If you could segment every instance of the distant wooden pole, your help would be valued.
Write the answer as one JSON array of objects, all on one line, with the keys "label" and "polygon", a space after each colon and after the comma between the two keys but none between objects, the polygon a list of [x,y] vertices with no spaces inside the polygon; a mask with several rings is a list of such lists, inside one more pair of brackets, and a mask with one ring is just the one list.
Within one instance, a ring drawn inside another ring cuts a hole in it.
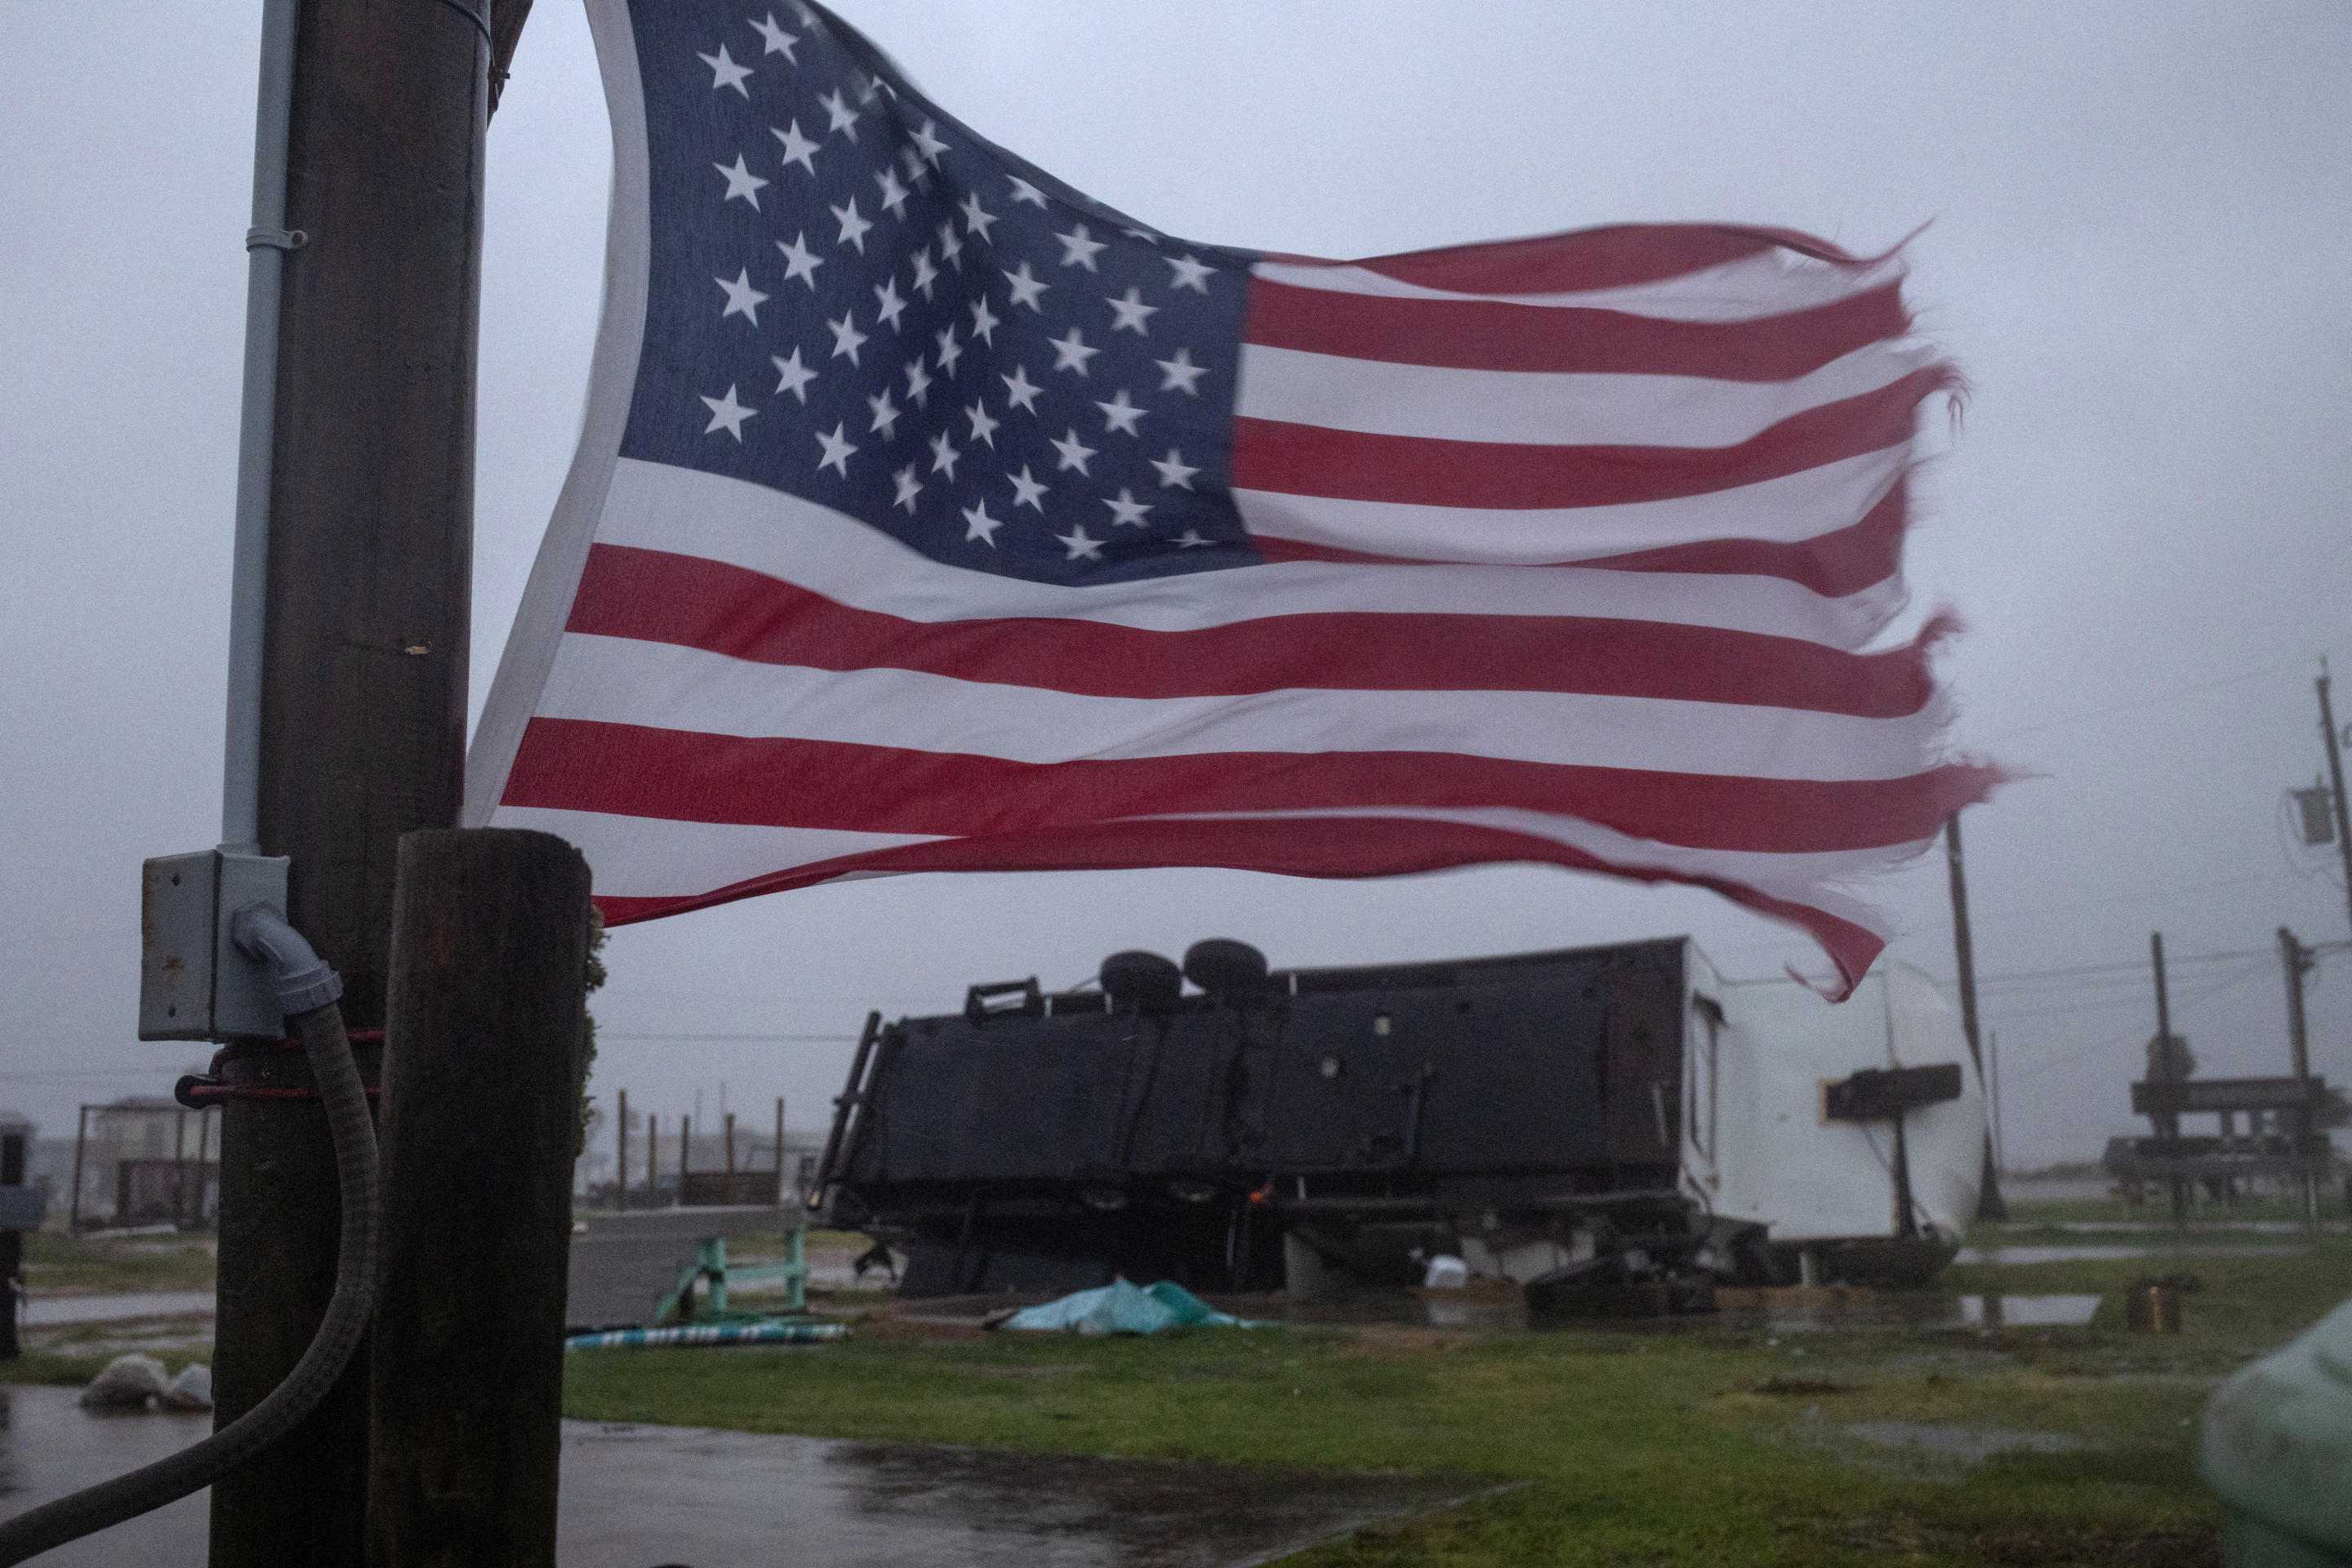
[{"label": "distant wooden pole", "polygon": [[[1981,1088],[1986,1083],[1983,1057],[1979,1045],[1978,1002],[1960,817],[1957,812],[1948,821],[1946,833],[1948,879],[1953,912],[1956,957],[1964,1034]],[[2005,1219],[2008,1212],[2000,1190],[1999,1173],[1989,1121],[1982,1144],[1977,1219]]]},{"label": "distant wooden pole", "polygon": [[615,1207],[625,1212],[628,1206],[628,1135],[629,1115],[626,1089],[621,1089],[617,1094]]},{"label": "distant wooden pole", "polygon": [[555,1559],[566,1276],[583,1072],[590,875],[579,852],[554,836],[516,829],[413,831],[400,842],[388,984],[383,1114],[383,1260],[372,1371],[367,1562],[381,1568],[552,1568]]},{"label": "distant wooden pole", "polygon": [[782,1096],[776,1098],[774,1114],[774,1162],[776,1176],[777,1203],[781,1205],[784,1202],[785,1187],[784,1121],[785,1101]]},{"label": "distant wooden pole", "polygon": [[2289,1122],[2299,1168],[2298,1184],[2307,1220],[2315,1225],[2317,1217],[2317,1177],[2304,1163],[2315,1132],[2310,1102],[2310,1076],[2304,978],[2315,961],[2288,928],[2280,927],[2277,933],[2285,977],[2292,1069],[2303,1096]]},{"label": "distant wooden pole", "polygon": [[735,1114],[730,1110],[723,1115],[724,1166],[730,1203],[732,1201],[736,1171],[735,1148]]},{"label": "distant wooden pole", "polygon": [[[2176,1064],[2168,1011],[2168,990],[2162,932],[2151,931],[2150,944],[2156,1009],[2158,1026],[2157,1051],[2147,1068],[2151,1080],[2172,1081]],[[2171,1213],[2176,1226],[2186,1226],[2189,1191],[2187,1180],[2177,1174],[2168,1179]],[[2159,1136],[2176,1141],[2180,1131],[2178,1114],[2168,1111],[2155,1120]],[[2179,1158],[2176,1142],[2168,1157]]]},{"label": "distant wooden pole", "polygon": [[682,1114],[680,1118],[679,1153],[677,1182],[677,1203],[682,1205],[687,1202],[687,1190],[688,1176],[690,1166],[690,1145],[692,1124],[692,1115]]},{"label": "distant wooden pole", "polygon": [[646,1200],[648,1207],[656,1208],[661,1206],[658,1194],[658,1119],[656,1114],[648,1112],[646,1136]]}]

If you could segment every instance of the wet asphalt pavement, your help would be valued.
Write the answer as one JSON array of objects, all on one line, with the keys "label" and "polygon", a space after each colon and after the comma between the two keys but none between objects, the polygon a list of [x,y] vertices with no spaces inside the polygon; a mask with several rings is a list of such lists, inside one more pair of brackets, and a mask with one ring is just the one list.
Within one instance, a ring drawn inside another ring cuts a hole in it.
[{"label": "wet asphalt pavement", "polygon": [[[1020,1455],[647,1426],[565,1422],[559,1561],[568,1568],[736,1568],[786,1562],[847,1568],[1225,1568],[1261,1563],[1363,1526],[1425,1512],[1473,1494],[1475,1485],[1407,1478],[1286,1475],[1208,1465]],[[157,1458],[209,1431],[209,1417],[154,1414],[96,1415],[79,1409],[73,1389],[0,1386],[0,1517]],[[201,1494],[39,1559],[44,1568],[134,1563],[148,1568],[199,1568],[205,1557],[206,1495]]]}]

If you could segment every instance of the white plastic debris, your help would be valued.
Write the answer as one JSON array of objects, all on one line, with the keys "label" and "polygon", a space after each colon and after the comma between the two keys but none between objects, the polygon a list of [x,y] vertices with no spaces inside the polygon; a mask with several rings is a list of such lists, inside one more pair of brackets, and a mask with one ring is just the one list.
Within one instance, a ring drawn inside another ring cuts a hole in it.
[{"label": "white plastic debris", "polygon": [[213,1381],[209,1366],[204,1363],[191,1363],[173,1377],[160,1396],[163,1408],[177,1411],[208,1411],[214,1407]]},{"label": "white plastic debris", "polygon": [[1423,1283],[1427,1289],[1460,1289],[1468,1285],[1469,1270],[1466,1262],[1459,1257],[1441,1254],[1432,1258],[1427,1264]]},{"label": "white plastic debris", "polygon": [[109,1363],[79,1396],[79,1405],[88,1409],[127,1409],[146,1407],[151,1400],[162,1397],[171,1382],[162,1363],[150,1356],[135,1353],[120,1356]]}]

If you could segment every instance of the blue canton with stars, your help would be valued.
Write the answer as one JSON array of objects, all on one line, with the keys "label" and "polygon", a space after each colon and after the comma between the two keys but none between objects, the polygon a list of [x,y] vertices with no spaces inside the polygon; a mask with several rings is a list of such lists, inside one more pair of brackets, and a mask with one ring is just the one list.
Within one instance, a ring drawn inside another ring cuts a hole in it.
[{"label": "blue canton with stars", "polygon": [[622,456],[745,479],[815,501],[876,527],[934,560],[1043,583],[1100,583],[1258,563],[1229,494],[1234,402],[1249,254],[1160,237],[985,142],[926,100],[859,35],[814,5],[637,0],[631,8],[646,107],[651,245],[646,337]]}]

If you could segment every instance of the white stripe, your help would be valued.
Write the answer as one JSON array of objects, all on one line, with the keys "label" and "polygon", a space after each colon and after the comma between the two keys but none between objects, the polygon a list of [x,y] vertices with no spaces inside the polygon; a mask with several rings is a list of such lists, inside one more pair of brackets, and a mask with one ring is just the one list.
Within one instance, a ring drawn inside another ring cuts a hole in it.
[{"label": "white stripe", "polygon": [[1905,274],[1899,258],[1870,268],[1843,268],[1775,249],[1662,281],[1579,291],[1505,295],[1454,292],[1408,283],[1353,264],[1317,266],[1264,260],[1252,266],[1253,276],[1294,287],[1399,299],[1479,301],[1606,310],[1661,319],[1694,321],[1732,321],[1769,318],[1823,305],[1885,285]]},{"label": "white stripe", "polygon": [[578,847],[590,865],[593,892],[604,896],[659,898],[694,896],[793,867],[928,841],[937,837],[679,821],[591,812],[500,805],[495,808],[488,826],[534,829],[555,835]]},{"label": "white stripe", "polygon": [[1506,444],[1705,448],[1735,446],[1807,409],[1879,390],[1936,360],[1928,345],[1914,341],[1869,344],[1797,379],[1777,383],[1747,383],[1680,376],[1494,371],[1408,364],[1252,345],[1241,351],[1236,412],[1238,416],[1376,435]]},{"label": "white stripe", "polygon": [[1517,691],[1486,693],[1290,689],[1243,697],[1113,698],[971,681],[924,672],[879,668],[843,672],[752,662],[676,645],[569,633],[562,641],[538,712],[545,717],[751,738],[785,738],[983,756],[1032,763],[1242,752],[1429,752],[1547,763],[1780,780],[1874,780],[1908,776],[1927,767],[1946,715],[1939,701],[1906,718],[1874,719],[1720,703]]},{"label": "white stripe", "polygon": [[1862,880],[1914,859],[1937,842],[1933,838],[1875,848],[1825,852],[1776,853],[1692,847],[1629,836],[1578,817],[1513,808],[1434,808],[1373,806],[1312,811],[1171,814],[1166,820],[1205,820],[1357,818],[1444,821],[1545,838],[1587,853],[1621,869],[1664,871],[1677,878],[1710,878],[1736,882],[1770,897],[1809,905],[1886,936],[1893,931],[1885,914],[1836,889],[1840,885]]},{"label": "white stripe", "polygon": [[[623,458],[615,467],[597,541],[720,562],[798,584],[847,606],[930,624],[1034,616],[1075,618],[1150,630],[1192,630],[1273,616],[1319,613],[1517,615],[1650,621],[1785,636],[1848,650],[1864,646],[1904,607],[1903,587],[1895,578],[1843,599],[1827,599],[1782,578],[1562,569],[1535,574],[1503,565],[1369,566],[1314,562],[1277,563],[1094,586],[1040,584],[939,563],[833,509],[748,481]],[[1904,452],[1895,448],[1864,476],[1848,463],[1811,472],[1844,471],[1841,487],[1819,487],[1810,504],[1836,504],[1856,521],[1902,470]],[[1373,504],[1302,501],[1235,491],[1255,531],[1254,511],[1269,519],[1264,533],[1314,540],[1315,516],[1295,521],[1287,511]],[[1468,513],[1438,510],[1437,518],[1517,521],[1516,532],[1463,542],[1462,550],[1535,549],[1536,520],[1562,513]],[[1438,543],[1402,529],[1394,535],[1370,530],[1346,548],[1396,553],[1427,552]],[[1680,541],[1652,537],[1636,545],[1604,537],[1591,554]],[[1414,515],[1401,521],[1435,528],[1425,509],[1391,509]],[[1552,539],[1553,556],[1578,553]]]},{"label": "white stripe", "polygon": [[[1741,539],[1795,544],[1857,523],[1903,473],[1911,460],[1908,443],[1730,489],[1669,500],[1565,509],[1486,509],[1316,497],[1235,488],[1232,494],[1251,533],[1363,552],[1428,561],[1477,563],[1510,567],[1572,562],[1683,544]],[[1675,574],[1668,588],[1676,596],[1691,592],[1693,576]]]},{"label": "white stripe", "polygon": [[[548,831],[578,847],[592,867],[596,894],[629,898],[691,898],[801,867],[935,839],[921,837],[679,821],[541,808],[499,806],[490,825]],[[1493,828],[1560,843],[1618,868],[1732,881],[1774,898],[1822,910],[1885,935],[1886,918],[1836,888],[1910,860],[1933,844],[1933,839],[1874,850],[1781,855],[1685,847],[1623,835],[1577,818],[1508,808],[1446,810],[1369,807],[1349,810],[1183,815],[1165,820],[1311,820],[1364,818],[1444,821]]]}]

